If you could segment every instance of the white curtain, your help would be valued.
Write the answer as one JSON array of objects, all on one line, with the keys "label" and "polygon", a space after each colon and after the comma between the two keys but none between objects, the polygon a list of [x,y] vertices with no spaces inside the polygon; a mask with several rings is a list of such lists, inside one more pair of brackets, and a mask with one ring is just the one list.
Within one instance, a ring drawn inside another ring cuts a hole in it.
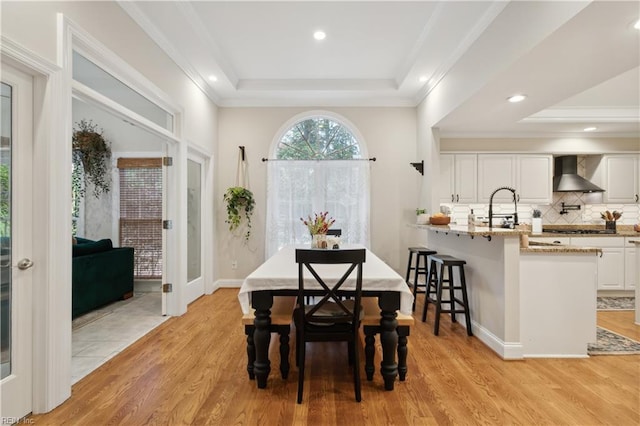
[{"label": "white curtain", "polygon": [[369,248],[369,219],[370,197],[369,169],[370,165],[368,160],[339,160],[309,161],[277,160],[268,162],[266,241],[265,253],[268,259],[285,245],[310,243],[311,239],[307,228],[300,219],[319,212],[328,211],[330,216],[336,220],[332,227],[342,229],[341,243],[357,243]]}]

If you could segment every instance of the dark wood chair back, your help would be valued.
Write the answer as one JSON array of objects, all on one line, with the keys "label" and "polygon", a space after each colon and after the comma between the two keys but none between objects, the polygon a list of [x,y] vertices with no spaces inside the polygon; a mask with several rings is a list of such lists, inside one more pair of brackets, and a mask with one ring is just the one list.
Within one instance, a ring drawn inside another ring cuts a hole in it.
[{"label": "dark wood chair back", "polygon": [[328,229],[327,231],[327,235],[336,236],[341,236],[342,232],[341,229]]},{"label": "dark wood chair back", "polygon": [[[363,264],[366,260],[366,249],[330,250],[296,249],[296,261],[298,265],[298,276],[299,286],[298,301],[299,305],[294,314],[296,329],[297,362],[299,367],[298,403],[301,403],[304,376],[305,348],[306,342],[329,341],[348,342],[349,354],[349,361],[353,362],[355,395],[357,401],[361,401],[358,347],[358,332],[363,315],[361,306],[362,286],[362,274]],[[345,266],[345,271],[335,283],[327,283],[318,271],[316,265],[341,264]],[[342,300],[339,293],[343,285],[355,272],[355,286],[350,300]],[[304,302],[310,289],[305,280],[311,275],[320,287],[313,286],[316,303],[309,305]]]}]

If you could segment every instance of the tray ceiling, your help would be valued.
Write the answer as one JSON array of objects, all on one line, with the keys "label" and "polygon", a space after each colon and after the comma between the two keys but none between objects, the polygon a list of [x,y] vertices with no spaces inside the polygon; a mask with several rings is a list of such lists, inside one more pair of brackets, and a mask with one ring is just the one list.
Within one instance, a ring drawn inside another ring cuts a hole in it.
[{"label": "tray ceiling", "polygon": [[[354,1],[331,2],[315,1],[186,1],[136,2],[124,1],[119,4],[193,80],[220,107],[265,106],[381,106],[414,107],[430,95],[434,97],[442,81],[455,88],[455,81],[465,82],[464,102],[450,109],[438,124],[443,136],[540,135],[578,135],[586,125],[597,126],[600,136],[640,137],[640,31],[632,27],[640,17],[640,2],[450,1]],[[515,93],[525,93],[529,97],[519,105],[508,104],[504,99]],[[320,42],[312,37],[315,30],[323,30],[327,37]]]}]

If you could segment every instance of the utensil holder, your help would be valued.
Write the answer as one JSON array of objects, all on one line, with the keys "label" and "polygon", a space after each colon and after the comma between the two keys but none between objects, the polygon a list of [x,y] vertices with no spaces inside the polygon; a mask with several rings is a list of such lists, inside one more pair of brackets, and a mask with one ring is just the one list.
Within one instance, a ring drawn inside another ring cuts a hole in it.
[{"label": "utensil holder", "polygon": [[605,224],[605,229],[610,230],[616,231],[616,221],[606,221]]},{"label": "utensil holder", "polygon": [[532,234],[542,234],[542,218],[532,218]]}]

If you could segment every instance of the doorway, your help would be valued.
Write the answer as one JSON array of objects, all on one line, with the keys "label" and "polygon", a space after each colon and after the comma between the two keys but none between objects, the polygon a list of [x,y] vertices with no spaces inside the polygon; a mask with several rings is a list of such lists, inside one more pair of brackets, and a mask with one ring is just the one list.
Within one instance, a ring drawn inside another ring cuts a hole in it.
[{"label": "doorway", "polygon": [[[110,145],[111,157],[109,168],[110,191],[106,193],[95,194],[90,183],[74,207],[73,218],[76,237],[92,241],[111,240],[113,247],[132,247],[133,267],[128,273],[133,275],[133,297],[98,306],[72,321],[72,345],[71,380],[75,383],[167,319],[161,288],[166,260],[164,251],[162,222],[166,215],[166,174],[162,159],[167,156],[167,140],[96,104],[74,97],[72,105],[72,114],[74,126],[82,120],[93,123]],[[72,261],[78,263],[78,259],[74,257]],[[77,268],[74,262],[74,274]]]}]

